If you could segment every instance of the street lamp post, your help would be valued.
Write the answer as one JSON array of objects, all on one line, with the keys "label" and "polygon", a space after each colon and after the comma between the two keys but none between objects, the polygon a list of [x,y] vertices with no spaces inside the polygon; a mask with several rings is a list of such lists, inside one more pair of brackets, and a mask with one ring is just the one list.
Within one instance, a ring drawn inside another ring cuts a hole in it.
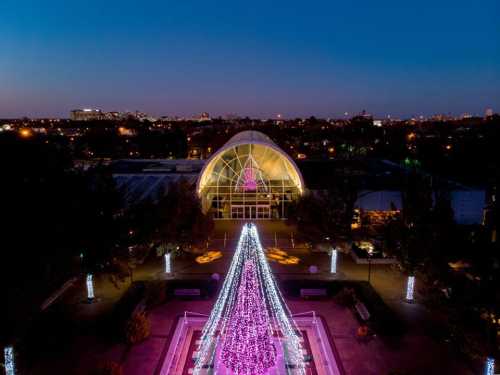
[{"label": "street lamp post", "polygon": [[370,284],[371,280],[371,264],[372,252],[368,251],[368,281]]},{"label": "street lamp post", "polygon": [[85,268],[84,265],[84,255],[83,251],[82,251],[79,256],[80,262],[80,271],[83,276]]}]

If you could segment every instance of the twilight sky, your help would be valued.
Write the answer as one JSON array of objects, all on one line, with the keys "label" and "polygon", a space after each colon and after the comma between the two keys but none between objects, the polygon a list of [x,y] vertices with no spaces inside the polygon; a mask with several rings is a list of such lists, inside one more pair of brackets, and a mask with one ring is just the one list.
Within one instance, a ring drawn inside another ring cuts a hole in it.
[{"label": "twilight sky", "polygon": [[69,109],[95,106],[104,110],[141,110],[154,115],[191,115],[206,111],[213,115],[235,114],[267,118],[281,112],[285,117],[308,116],[329,117],[366,110],[378,116],[392,115],[405,117],[438,113],[483,113],[488,106],[500,112],[500,2],[496,0],[435,0],[277,1],[163,0],[159,1],[71,0],[0,0],[0,118],[24,116],[69,116]]}]

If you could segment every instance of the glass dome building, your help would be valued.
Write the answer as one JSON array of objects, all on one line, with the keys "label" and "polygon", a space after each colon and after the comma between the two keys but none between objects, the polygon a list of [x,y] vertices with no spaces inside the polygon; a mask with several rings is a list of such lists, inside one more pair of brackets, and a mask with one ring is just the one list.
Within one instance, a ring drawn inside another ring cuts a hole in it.
[{"label": "glass dome building", "polygon": [[211,213],[215,219],[270,219],[285,218],[288,204],[299,197],[304,191],[303,177],[293,160],[266,135],[256,131],[243,131],[234,136],[206,162],[197,180],[197,192],[202,202],[203,211]]}]

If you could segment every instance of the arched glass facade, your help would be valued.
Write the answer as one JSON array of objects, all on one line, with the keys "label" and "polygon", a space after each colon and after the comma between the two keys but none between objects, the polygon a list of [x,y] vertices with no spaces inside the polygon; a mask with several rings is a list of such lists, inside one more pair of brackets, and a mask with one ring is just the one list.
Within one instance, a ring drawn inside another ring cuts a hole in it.
[{"label": "arched glass facade", "polygon": [[285,218],[288,204],[302,194],[304,187],[302,176],[292,159],[265,135],[255,131],[243,131],[232,138],[207,161],[198,179],[197,186],[197,191],[202,203],[203,211],[212,213],[215,219],[260,219]]}]

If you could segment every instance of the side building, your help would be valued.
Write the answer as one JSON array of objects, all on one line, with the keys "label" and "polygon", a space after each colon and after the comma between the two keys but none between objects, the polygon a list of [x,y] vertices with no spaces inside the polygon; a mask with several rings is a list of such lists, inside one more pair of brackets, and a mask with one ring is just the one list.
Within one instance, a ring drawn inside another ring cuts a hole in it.
[{"label": "side building", "polygon": [[70,119],[73,121],[89,121],[102,120],[105,118],[103,113],[101,110],[97,109],[86,108],[84,109],[75,109],[70,112]]},{"label": "side building", "polygon": [[[308,190],[312,192],[328,189],[335,180],[350,180],[357,193],[355,217],[363,217],[374,223],[400,211],[403,207],[402,191],[407,171],[404,167],[384,160],[344,160],[298,161],[297,163],[268,137],[258,131],[243,131],[234,136],[207,160],[144,160],[136,159],[113,161],[111,166],[118,189],[122,192],[126,205],[132,205],[144,199],[155,201],[167,193],[170,183],[183,178],[194,185],[203,210],[217,220],[265,220],[286,218],[289,206]],[[456,222],[460,224],[482,224],[486,203],[486,193],[484,188],[471,188],[449,181],[443,181],[449,194]]]}]

